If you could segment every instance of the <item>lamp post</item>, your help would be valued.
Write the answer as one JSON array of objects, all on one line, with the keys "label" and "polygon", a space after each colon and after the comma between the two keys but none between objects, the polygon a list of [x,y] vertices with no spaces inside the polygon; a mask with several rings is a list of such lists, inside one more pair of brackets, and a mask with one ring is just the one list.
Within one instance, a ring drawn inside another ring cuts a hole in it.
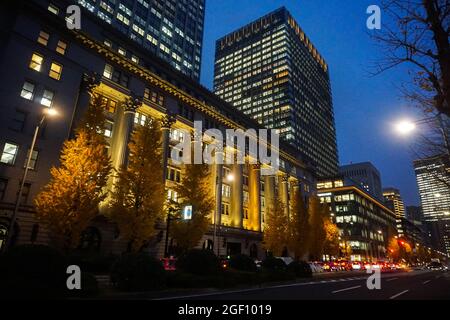
[{"label": "lamp post", "polygon": [[11,215],[10,223],[7,235],[7,239],[6,244],[4,248],[5,252],[11,246],[12,238],[13,233],[21,198],[22,196],[23,190],[28,173],[30,165],[32,155],[36,142],[39,131],[45,120],[47,115],[49,116],[53,116],[57,114],[56,110],[52,108],[46,108],[44,111],[41,119],[36,126],[32,140],[31,146],[27,157],[24,171],[17,196],[12,216]]}]

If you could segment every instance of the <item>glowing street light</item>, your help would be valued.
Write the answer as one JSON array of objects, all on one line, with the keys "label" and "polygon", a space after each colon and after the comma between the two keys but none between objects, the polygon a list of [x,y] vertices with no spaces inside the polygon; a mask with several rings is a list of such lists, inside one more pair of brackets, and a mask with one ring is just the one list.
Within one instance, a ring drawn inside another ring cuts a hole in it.
[{"label": "glowing street light", "polygon": [[399,134],[403,135],[407,135],[414,131],[416,127],[416,125],[415,123],[408,120],[403,120],[396,124],[396,130]]},{"label": "glowing street light", "polygon": [[15,205],[10,221],[10,223],[7,235],[6,244],[3,250],[7,250],[11,244],[13,232],[17,214],[19,208],[25,182],[27,178],[28,171],[30,168],[31,159],[35,146],[39,131],[45,121],[46,117],[48,116],[52,117],[57,115],[59,113],[53,108],[44,108],[41,119],[36,126],[31,145],[29,153],[27,157],[23,176],[21,182],[17,196]]},{"label": "glowing street light", "polygon": [[234,175],[230,173],[231,174],[228,174],[226,178],[228,182],[233,182],[234,180]]}]

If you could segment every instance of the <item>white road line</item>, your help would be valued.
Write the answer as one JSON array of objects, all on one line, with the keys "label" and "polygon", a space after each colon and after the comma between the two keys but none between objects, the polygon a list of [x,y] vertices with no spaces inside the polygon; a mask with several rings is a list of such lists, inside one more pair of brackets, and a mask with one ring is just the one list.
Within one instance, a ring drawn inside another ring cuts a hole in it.
[{"label": "white road line", "polygon": [[390,278],[386,280],[387,282],[396,280],[399,278]]},{"label": "white road line", "polygon": [[351,287],[343,289],[332,291],[333,294],[345,291],[356,289],[361,287],[361,285],[359,285],[357,286]]},{"label": "white road line", "polygon": [[[199,297],[203,297],[229,294],[240,293],[252,292],[264,290],[268,289],[272,289],[292,287],[302,286],[309,285],[317,285],[327,283],[330,281],[321,280],[323,281],[304,282],[282,285],[278,285],[259,288],[252,288],[246,289],[217,292],[203,293],[189,295],[177,296],[166,297],[160,298],[154,298],[151,300],[163,300],[182,299],[186,299]],[[338,279],[344,282],[352,280],[365,279],[365,276],[360,278],[350,278]]]},{"label": "white road line", "polygon": [[408,292],[409,292],[409,290],[405,290],[397,294],[390,297],[389,299],[391,299],[391,300],[396,298]]},{"label": "white road line", "polygon": [[423,282],[424,285],[430,282],[432,280],[428,280],[426,281]]}]

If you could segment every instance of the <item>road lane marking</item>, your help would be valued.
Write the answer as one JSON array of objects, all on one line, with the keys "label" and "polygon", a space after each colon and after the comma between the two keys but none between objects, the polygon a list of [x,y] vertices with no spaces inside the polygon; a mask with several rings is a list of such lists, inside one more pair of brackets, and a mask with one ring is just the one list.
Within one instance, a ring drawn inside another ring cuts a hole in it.
[{"label": "road lane marking", "polygon": [[357,285],[359,286],[355,286],[343,289],[332,291],[333,294],[341,292],[355,289],[360,288],[361,288],[361,285]]},{"label": "road lane marking", "polygon": [[393,281],[399,279],[397,278],[390,278],[386,280],[388,282]]},{"label": "road lane marking", "polygon": [[428,280],[426,281],[423,282],[424,285],[430,282],[432,280]]},{"label": "road lane marking", "polygon": [[390,297],[389,299],[391,299],[391,300],[396,298],[408,292],[409,292],[409,290],[405,290],[397,294]]}]

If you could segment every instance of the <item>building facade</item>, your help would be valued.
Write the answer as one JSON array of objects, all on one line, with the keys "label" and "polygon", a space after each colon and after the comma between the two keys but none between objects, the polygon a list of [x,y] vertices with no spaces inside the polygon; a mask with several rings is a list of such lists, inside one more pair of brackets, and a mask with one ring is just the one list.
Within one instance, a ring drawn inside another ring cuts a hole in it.
[{"label": "building facade", "polygon": [[339,174],[354,181],[360,188],[375,197],[380,201],[384,201],[382,193],[382,189],[381,176],[378,170],[372,163],[368,162],[364,162],[360,163],[357,163],[340,166],[339,170]]},{"label": "building facade", "polygon": [[450,255],[450,177],[446,159],[446,155],[413,161],[420,196],[423,218],[429,227],[433,246],[438,250]]},{"label": "building facade", "polygon": [[341,241],[340,245],[344,252],[350,252],[350,259],[354,261],[374,261],[387,259],[387,251],[389,240],[396,236],[397,232],[395,226],[396,222],[394,212],[388,208],[380,201],[365,191],[353,185],[346,185],[344,177],[336,177],[327,179],[319,180],[317,186],[317,191],[322,203],[327,203],[330,207],[330,213],[332,221],[338,226],[340,233]]},{"label": "building facade", "polygon": [[[17,194],[25,160],[35,126],[46,108],[55,108],[59,115],[47,120],[33,152],[31,169],[27,178],[21,200],[13,237],[15,243],[47,243],[46,228],[34,219],[33,198],[48,181],[51,166],[57,165],[63,142],[72,135],[74,129],[85,111],[92,96],[100,94],[107,106],[105,113],[108,120],[103,132],[109,144],[108,151],[115,169],[126,164],[128,140],[133,129],[149,118],[162,121],[163,160],[168,197],[178,198],[172,187],[181,181],[185,169],[170,158],[171,148],[180,142],[182,130],[193,131],[195,121],[201,122],[203,128],[232,129],[262,128],[258,123],[244,115],[190,78],[130,39],[117,30],[109,28],[107,23],[92,16],[84,17],[82,31],[66,29],[64,10],[65,1],[30,0],[2,2],[0,43],[1,85],[5,93],[0,103],[2,113],[0,129],[0,239],[5,239]],[[280,159],[273,175],[262,175],[260,171],[268,165],[250,163],[226,165],[215,164],[211,166],[211,178],[215,187],[215,210],[211,214],[211,221],[216,223],[216,238],[212,226],[199,245],[214,249],[219,254],[245,253],[260,258],[263,253],[261,244],[265,213],[277,196],[288,205],[291,191],[298,188],[306,196],[315,190],[315,178],[310,168],[300,161],[295,149],[281,142],[279,149]],[[124,250],[124,243],[112,224],[100,213],[89,229],[96,237],[95,248],[107,252],[120,252]],[[151,241],[147,251],[162,257],[164,249],[165,227],[162,223],[159,234]],[[61,10],[57,13],[53,8],[56,4]],[[227,179],[228,174],[233,174],[234,180]],[[126,56],[120,51],[121,47],[126,50]]]},{"label": "building facade", "polygon": [[[178,70],[199,82],[200,75],[205,9],[205,0],[103,0],[99,1],[93,0],[78,0],[74,1],[86,9],[85,13],[90,13],[121,32],[138,44],[169,63]],[[53,3],[53,10],[60,12],[63,8]],[[126,49],[121,47],[121,52]]]},{"label": "building facade", "polygon": [[384,190],[383,188],[383,193],[384,201],[387,207],[389,207],[396,215],[398,219],[402,218],[406,218],[405,211],[404,203],[400,194],[399,190],[395,188],[385,188]]},{"label": "building facade", "polygon": [[328,65],[288,11],[283,7],[217,40],[216,44],[214,90],[216,94],[265,127],[277,129],[283,139],[300,151],[304,159],[312,163],[317,169],[318,176],[331,176],[337,173],[338,160],[333,108]]}]

